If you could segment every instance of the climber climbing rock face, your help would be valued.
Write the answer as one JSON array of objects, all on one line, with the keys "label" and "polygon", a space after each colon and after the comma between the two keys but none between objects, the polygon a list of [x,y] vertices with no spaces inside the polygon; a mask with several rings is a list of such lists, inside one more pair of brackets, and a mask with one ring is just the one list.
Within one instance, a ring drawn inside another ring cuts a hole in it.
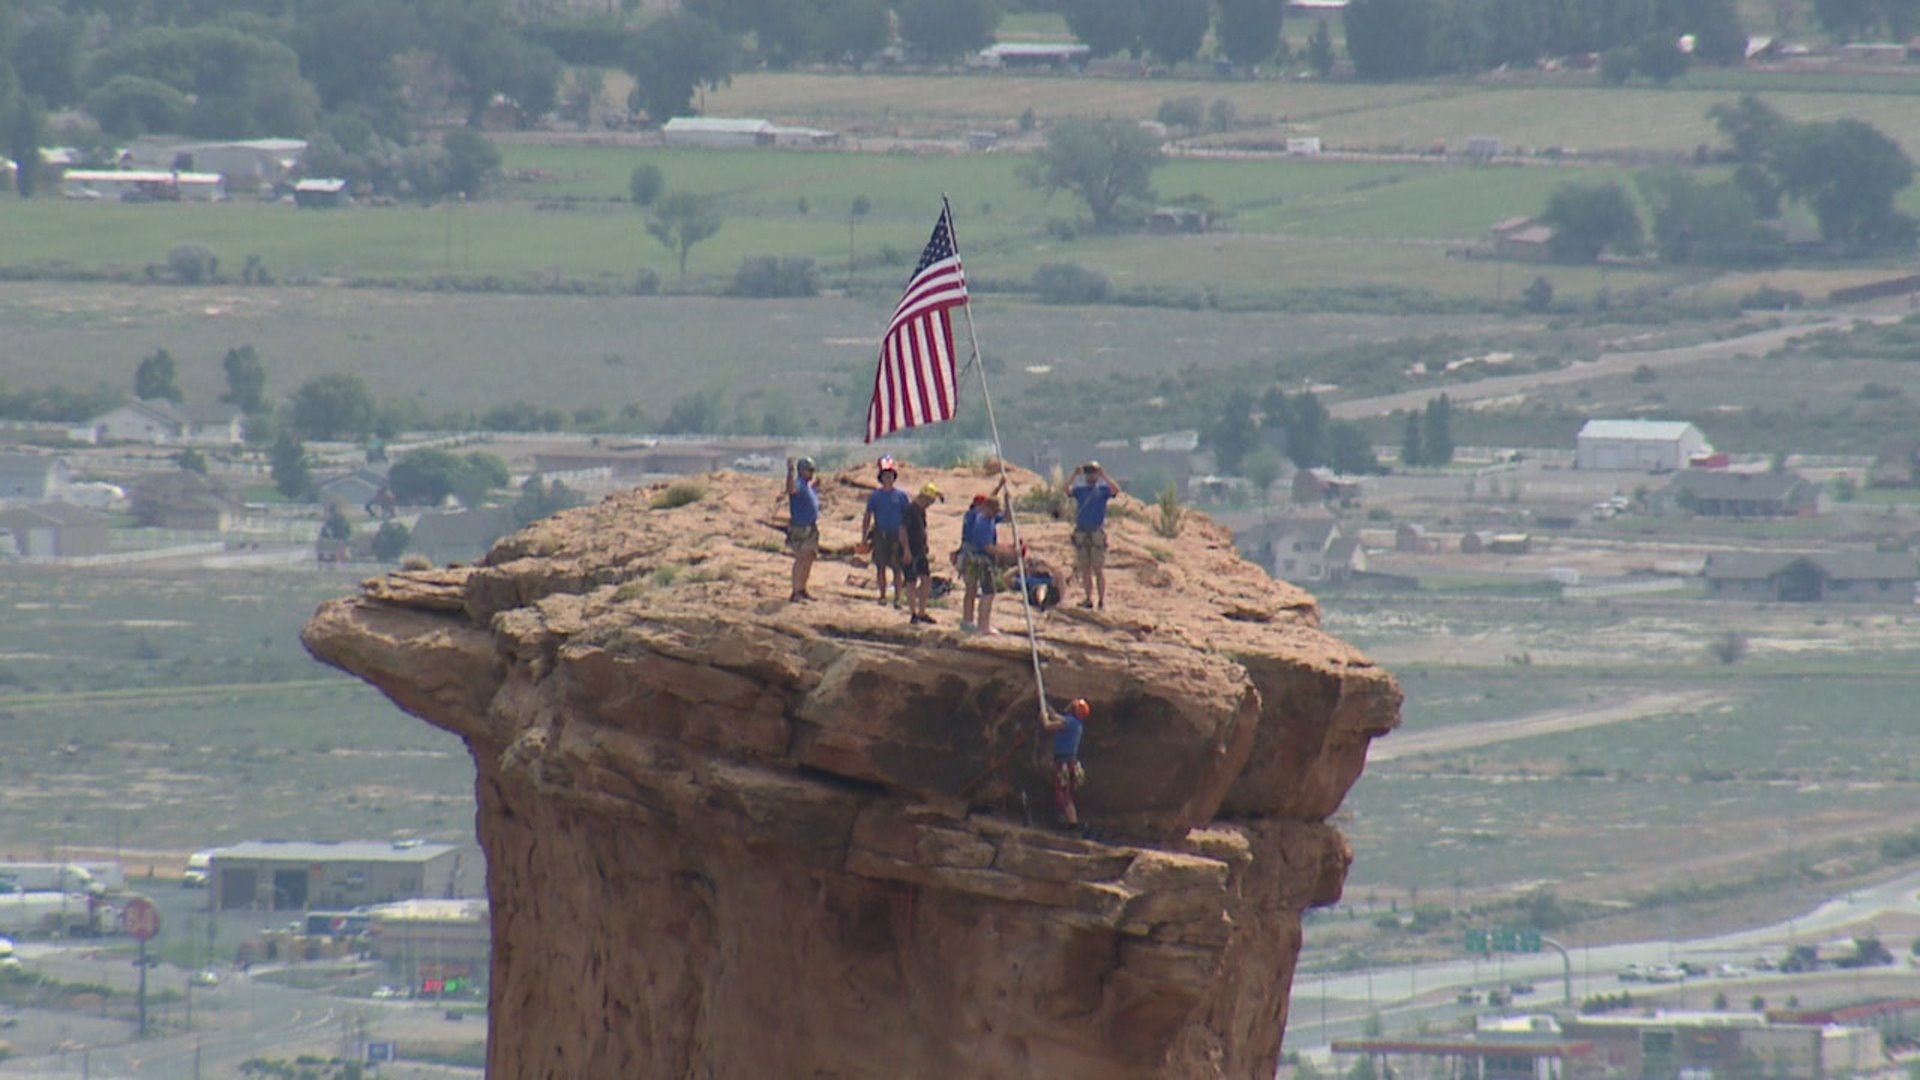
[{"label": "climber climbing rock face", "polygon": [[1085,771],[1079,759],[1079,750],[1084,724],[1091,714],[1090,704],[1083,698],[1075,698],[1063,712],[1055,713],[1043,704],[1040,719],[1043,728],[1054,735],[1053,757],[1054,761],[1054,794],[1065,828],[1078,831],[1082,828],[1077,809],[1076,795],[1085,778]]}]

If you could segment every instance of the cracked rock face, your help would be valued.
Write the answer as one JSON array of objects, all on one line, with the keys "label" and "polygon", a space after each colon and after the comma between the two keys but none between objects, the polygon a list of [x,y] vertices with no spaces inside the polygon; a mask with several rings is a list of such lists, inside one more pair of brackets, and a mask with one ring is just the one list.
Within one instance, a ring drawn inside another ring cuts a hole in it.
[{"label": "cracked rock face", "polygon": [[[1154,533],[1151,508],[1122,497],[1109,524],[1108,611],[1057,610],[1037,618],[1049,699],[1088,698],[1081,811],[1105,843],[1053,833],[1048,740],[1037,729],[1034,673],[1016,597],[1000,598],[995,639],[957,633],[957,597],[929,629],[874,601],[873,572],[851,555],[867,489],[863,473],[823,477],[822,559],[813,572],[814,604],[788,605],[779,480],[717,473],[694,503],[655,508],[659,490],[636,490],[545,520],[499,543],[479,567],[392,573],[319,610],[304,632],[313,654],[376,685],[405,710],[464,738],[474,757],[494,923],[490,1077],[1271,1077],[1276,1064],[1303,909],[1337,899],[1351,855],[1328,818],[1363,768],[1367,743],[1398,724],[1398,687],[1356,650],[1319,632],[1313,599],[1237,558],[1228,533],[1191,514],[1177,539]],[[957,539],[961,509],[989,475],[906,468],[912,489],[930,478],[959,498],[929,513],[936,570]],[[1069,566],[1068,524],[1026,514],[1021,531],[1036,555]]]}]

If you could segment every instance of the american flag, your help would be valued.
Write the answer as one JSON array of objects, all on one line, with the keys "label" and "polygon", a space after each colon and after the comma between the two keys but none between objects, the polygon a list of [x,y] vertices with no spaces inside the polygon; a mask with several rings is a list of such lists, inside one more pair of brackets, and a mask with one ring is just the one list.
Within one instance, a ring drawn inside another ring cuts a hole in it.
[{"label": "american flag", "polygon": [[964,272],[954,242],[950,208],[943,208],[930,239],[883,336],[873,394],[868,411],[866,438],[867,443],[900,429],[950,420],[956,413],[957,371],[952,322],[952,310],[968,303]]}]

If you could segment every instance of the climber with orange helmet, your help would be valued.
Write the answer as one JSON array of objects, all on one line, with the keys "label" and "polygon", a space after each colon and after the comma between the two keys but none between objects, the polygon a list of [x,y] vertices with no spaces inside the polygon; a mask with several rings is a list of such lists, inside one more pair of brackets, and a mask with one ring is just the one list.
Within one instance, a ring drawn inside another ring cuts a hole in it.
[{"label": "climber with orange helmet", "polygon": [[1085,771],[1079,759],[1079,749],[1084,723],[1090,716],[1091,707],[1085,698],[1075,698],[1063,712],[1055,713],[1043,703],[1040,714],[1041,728],[1054,734],[1053,757],[1053,783],[1055,798],[1066,828],[1073,831],[1082,831],[1074,797],[1085,779]]},{"label": "climber with orange helmet", "polygon": [[861,536],[871,538],[871,556],[876,572],[880,603],[886,604],[889,570],[894,578],[894,603],[899,606],[905,581],[901,560],[907,549],[905,519],[910,499],[905,492],[896,487],[898,469],[894,457],[887,455],[878,459],[876,475],[880,486],[870,494],[861,523]]}]

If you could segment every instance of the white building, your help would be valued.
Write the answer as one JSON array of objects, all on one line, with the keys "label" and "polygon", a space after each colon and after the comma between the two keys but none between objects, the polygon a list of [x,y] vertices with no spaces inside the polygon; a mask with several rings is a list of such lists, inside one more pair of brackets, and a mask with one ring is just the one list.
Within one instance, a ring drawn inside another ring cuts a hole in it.
[{"label": "white building", "polygon": [[210,202],[225,200],[225,179],[218,173],[147,170],[68,170],[62,178],[64,196],[75,199],[122,199],[127,197]]},{"label": "white building", "polygon": [[1684,421],[1619,420],[1594,419],[1587,422],[1576,437],[1576,468],[1596,470],[1671,471],[1686,468],[1692,459],[1712,452],[1711,446],[1697,427]]},{"label": "white building", "polygon": [[776,125],[764,119],[744,118],[675,117],[662,127],[663,140],[667,146],[717,148],[780,147],[784,148],[828,146],[839,141],[839,133],[830,130]]},{"label": "white building", "polygon": [[137,442],[158,445],[224,446],[240,445],[244,438],[244,413],[230,405],[194,405],[178,404],[162,399],[135,401],[94,418],[89,424],[94,442]]}]

